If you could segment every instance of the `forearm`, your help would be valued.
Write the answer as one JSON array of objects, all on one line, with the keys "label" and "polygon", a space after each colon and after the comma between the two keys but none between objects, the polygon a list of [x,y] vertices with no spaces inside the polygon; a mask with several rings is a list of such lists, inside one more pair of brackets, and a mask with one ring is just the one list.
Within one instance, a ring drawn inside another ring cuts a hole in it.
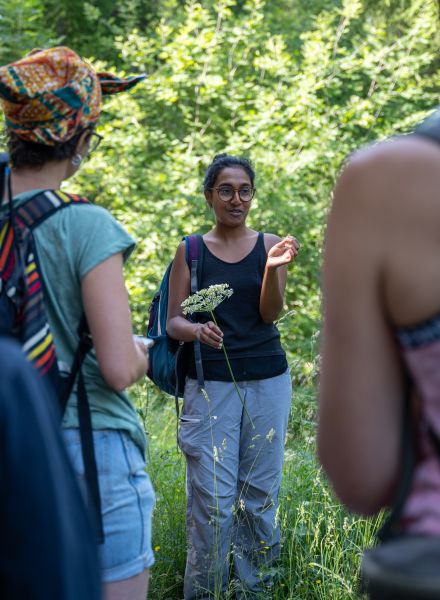
[{"label": "forearm", "polygon": [[106,383],[112,388],[119,391],[124,389],[133,383],[145,374],[148,367],[148,360],[145,352],[138,348],[133,338],[130,309],[122,272],[122,254],[117,254],[108,258],[86,274],[81,283],[81,287],[84,310],[91,332],[99,368]]},{"label": "forearm", "polygon": [[149,367],[148,352],[147,354],[139,347],[135,344],[136,357],[135,358],[130,375],[131,380],[128,384],[127,387],[133,384],[140,379],[145,375]]},{"label": "forearm", "polygon": [[109,387],[119,391],[126,389],[145,375],[148,369],[148,359],[146,351],[142,350],[134,341],[131,333],[119,336],[119,343],[104,343],[101,339],[95,346],[99,368],[104,379]]},{"label": "forearm", "polygon": [[263,279],[260,297],[260,314],[264,322],[271,323],[277,319],[283,308],[283,295],[280,284],[278,268],[270,268],[266,266]]},{"label": "forearm", "polygon": [[167,332],[170,337],[177,340],[185,342],[191,342],[197,339],[197,332],[201,324],[193,323],[184,317],[179,315],[167,319]]}]

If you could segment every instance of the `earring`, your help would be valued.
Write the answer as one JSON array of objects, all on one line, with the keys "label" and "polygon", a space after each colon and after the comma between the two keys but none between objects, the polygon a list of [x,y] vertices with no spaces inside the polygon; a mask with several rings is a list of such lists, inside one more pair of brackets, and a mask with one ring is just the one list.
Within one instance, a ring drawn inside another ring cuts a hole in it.
[{"label": "earring", "polygon": [[71,160],[72,165],[75,167],[79,167],[83,159],[83,156],[79,153],[78,153],[74,155],[74,156]]}]

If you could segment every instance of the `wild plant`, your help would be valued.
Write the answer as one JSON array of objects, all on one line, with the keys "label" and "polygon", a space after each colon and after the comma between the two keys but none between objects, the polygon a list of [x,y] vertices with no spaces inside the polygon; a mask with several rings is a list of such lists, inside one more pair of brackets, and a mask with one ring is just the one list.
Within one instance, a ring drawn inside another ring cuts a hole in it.
[{"label": "wild plant", "polygon": [[[233,294],[233,289],[227,284],[215,284],[194,293],[184,300],[181,305],[185,315],[191,315],[200,312],[206,312],[210,314],[214,323],[218,326],[214,313],[215,308],[222,302]],[[236,391],[239,397],[246,415],[250,422],[252,427],[255,428],[253,421],[249,414],[240,390],[235,379],[224,342],[222,348],[231,378],[233,382]]]}]

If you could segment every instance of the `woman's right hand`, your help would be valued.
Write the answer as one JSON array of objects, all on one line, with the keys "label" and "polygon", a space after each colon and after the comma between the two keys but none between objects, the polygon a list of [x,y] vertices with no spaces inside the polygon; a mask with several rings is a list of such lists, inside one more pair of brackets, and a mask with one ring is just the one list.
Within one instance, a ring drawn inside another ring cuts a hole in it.
[{"label": "woman's right hand", "polygon": [[223,333],[219,327],[212,321],[209,321],[205,323],[195,323],[195,335],[196,339],[203,343],[208,345],[216,349],[221,349],[223,341]]}]

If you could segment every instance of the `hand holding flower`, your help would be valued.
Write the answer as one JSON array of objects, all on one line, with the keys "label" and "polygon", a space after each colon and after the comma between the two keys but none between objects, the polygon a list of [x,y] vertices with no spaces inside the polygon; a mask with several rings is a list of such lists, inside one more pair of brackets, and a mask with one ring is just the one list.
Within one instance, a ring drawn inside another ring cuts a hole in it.
[{"label": "hand holding flower", "polygon": [[211,346],[216,349],[221,349],[223,341],[223,333],[219,327],[212,321],[209,321],[205,323],[196,323],[195,326],[196,328],[195,333],[196,337],[200,342]]},{"label": "hand holding flower", "polygon": [[223,334],[217,324],[213,311],[218,305],[233,294],[233,289],[227,284],[216,284],[196,292],[184,300],[181,304],[182,310],[184,315],[191,315],[198,312],[209,312],[213,320],[203,324],[196,324],[196,338],[200,341],[208,344],[223,351],[230,375],[238,396],[243,406],[243,408],[251,424],[252,428],[256,428],[247,410],[244,399],[242,395],[235,379],[223,340]]}]

